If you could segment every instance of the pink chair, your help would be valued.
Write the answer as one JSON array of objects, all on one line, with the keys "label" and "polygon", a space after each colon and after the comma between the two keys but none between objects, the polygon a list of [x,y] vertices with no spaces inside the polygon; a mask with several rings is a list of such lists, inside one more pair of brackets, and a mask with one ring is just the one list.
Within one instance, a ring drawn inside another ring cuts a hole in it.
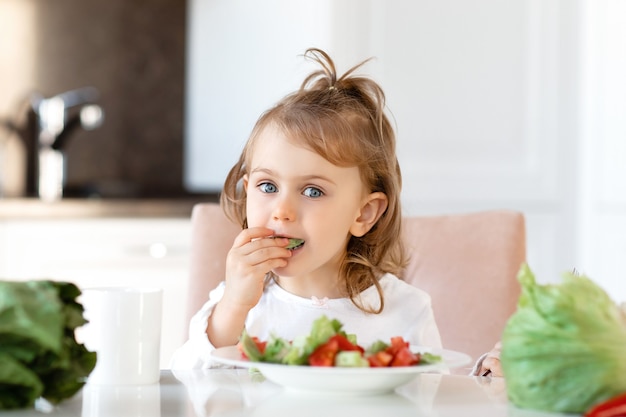
[{"label": "pink chair", "polygon": [[[524,216],[520,213],[511,211],[487,211],[474,213],[434,216],[405,217],[403,238],[411,258],[402,278],[431,294],[434,312],[445,348],[467,353],[475,359],[483,353],[489,351],[499,339],[507,320],[515,310],[520,291],[516,275],[526,256]],[[188,317],[195,313],[208,298],[208,294],[224,277],[226,255],[240,229],[226,218],[218,204],[212,203],[202,203],[195,206],[192,213],[192,248],[190,266]]]},{"label": "pink chair", "polygon": [[404,223],[404,236],[406,248],[411,257],[402,278],[430,294],[436,321],[440,330],[444,348],[452,349],[470,354],[475,359],[492,348],[500,338],[507,320],[515,310],[520,292],[520,287],[516,278],[518,271],[526,256],[525,222],[522,213],[508,211],[487,211],[474,213],[423,217],[407,217]]}]

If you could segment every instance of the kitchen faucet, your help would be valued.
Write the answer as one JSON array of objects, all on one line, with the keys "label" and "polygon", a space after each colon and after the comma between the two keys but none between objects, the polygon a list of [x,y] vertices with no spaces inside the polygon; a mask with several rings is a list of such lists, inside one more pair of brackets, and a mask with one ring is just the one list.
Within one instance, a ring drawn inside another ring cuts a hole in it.
[{"label": "kitchen faucet", "polygon": [[5,122],[4,125],[18,134],[24,142],[26,150],[26,195],[37,197],[47,201],[59,200],[62,196],[65,183],[66,160],[64,152],[71,134],[78,126],[90,131],[102,125],[104,114],[102,108],[95,103],[99,95],[97,90],[92,87],[85,87],[64,92],[47,99],[38,93],[33,93],[29,99],[28,113],[25,125],[20,127],[10,122]]}]

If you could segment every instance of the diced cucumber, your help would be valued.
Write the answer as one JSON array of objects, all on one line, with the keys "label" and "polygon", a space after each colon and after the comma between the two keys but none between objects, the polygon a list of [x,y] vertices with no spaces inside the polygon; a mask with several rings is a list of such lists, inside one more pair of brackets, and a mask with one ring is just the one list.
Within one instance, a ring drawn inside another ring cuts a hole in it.
[{"label": "diced cucumber", "polygon": [[364,358],[360,351],[339,351],[335,357],[334,365],[338,367],[369,367],[369,363],[367,359]]}]

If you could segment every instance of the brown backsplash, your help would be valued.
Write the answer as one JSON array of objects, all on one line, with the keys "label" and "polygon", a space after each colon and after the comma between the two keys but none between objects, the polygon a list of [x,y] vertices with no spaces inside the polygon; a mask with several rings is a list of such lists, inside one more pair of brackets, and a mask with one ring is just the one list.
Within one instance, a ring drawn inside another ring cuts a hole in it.
[{"label": "brown backsplash", "polygon": [[67,182],[69,191],[94,186],[112,194],[135,191],[143,195],[166,196],[181,193],[183,189],[183,157],[186,14],[186,1],[176,0],[18,0],[30,3],[34,9],[35,81],[31,88],[47,96],[86,86],[97,87],[101,96],[99,102],[105,112],[105,121],[101,127],[92,131],[77,130],[72,136],[67,148]]}]

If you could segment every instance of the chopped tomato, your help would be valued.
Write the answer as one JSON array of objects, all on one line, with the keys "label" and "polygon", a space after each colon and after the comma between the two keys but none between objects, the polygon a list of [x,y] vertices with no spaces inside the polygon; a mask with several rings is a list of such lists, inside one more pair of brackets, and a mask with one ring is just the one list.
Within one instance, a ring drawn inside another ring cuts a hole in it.
[{"label": "chopped tomato", "polygon": [[385,351],[380,351],[372,355],[367,358],[369,362],[371,367],[389,367],[393,359],[393,355]]},{"label": "chopped tomato", "polygon": [[389,366],[412,366],[418,364],[420,359],[419,355],[412,352],[409,347],[405,347],[397,350]]},{"label": "chopped tomato", "polygon": [[338,344],[339,351],[359,351],[363,354],[364,350],[361,346],[354,344],[348,340],[345,336],[338,334],[337,334],[333,336],[328,340],[336,340]]},{"label": "chopped tomato", "polygon": [[265,350],[267,343],[266,341],[261,341],[258,337],[254,336],[252,337],[251,337],[260,353],[263,354]]},{"label": "chopped tomato", "polygon": [[409,343],[405,341],[402,337],[398,336],[391,338],[391,344],[386,350],[390,353],[395,356],[400,350],[409,348]]},{"label": "chopped tomato", "polygon": [[370,362],[370,366],[374,367],[389,366],[412,366],[418,364],[420,360],[420,355],[413,353],[410,349],[410,345],[401,337],[392,337],[390,344],[383,350],[373,354],[368,357],[368,361]]},{"label": "chopped tomato", "polygon": [[261,353],[262,355],[263,353],[264,355],[267,344],[267,341],[260,341],[257,337],[253,337],[253,339],[257,347]]},{"label": "chopped tomato", "polygon": [[320,345],[312,352],[308,359],[309,365],[313,366],[332,367],[334,364],[334,360],[336,355],[339,350],[339,342],[335,339],[331,338],[328,342]]},{"label": "chopped tomato", "polygon": [[361,346],[351,343],[344,335],[336,334],[330,338],[327,342],[317,347],[309,357],[308,361],[310,366],[334,366],[335,357],[339,351],[358,351],[362,353],[365,351]]}]

